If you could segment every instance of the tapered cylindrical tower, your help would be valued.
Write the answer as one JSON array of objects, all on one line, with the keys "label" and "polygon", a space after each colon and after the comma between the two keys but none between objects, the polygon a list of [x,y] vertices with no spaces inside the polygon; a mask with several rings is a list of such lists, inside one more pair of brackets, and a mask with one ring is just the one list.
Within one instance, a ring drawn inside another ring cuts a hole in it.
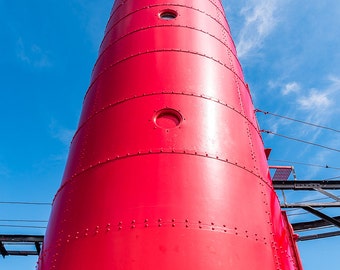
[{"label": "tapered cylindrical tower", "polygon": [[273,188],[248,86],[245,82],[221,2],[216,0],[115,0],[90,85],[85,97],[78,129],[74,136],[61,186],[55,197],[49,224],[38,266],[39,270],[142,269],[146,270],[189,269],[215,270],[220,269],[256,270],[300,269],[292,233],[283,216]]}]

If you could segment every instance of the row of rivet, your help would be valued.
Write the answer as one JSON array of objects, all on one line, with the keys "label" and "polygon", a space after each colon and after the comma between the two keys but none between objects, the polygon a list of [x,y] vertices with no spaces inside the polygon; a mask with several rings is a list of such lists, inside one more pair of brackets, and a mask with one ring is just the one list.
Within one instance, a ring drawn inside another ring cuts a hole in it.
[{"label": "row of rivet", "polygon": [[[234,80],[237,87],[238,96],[239,100],[239,104],[241,109],[240,115],[245,115],[245,121],[244,121],[246,128],[247,133],[250,147],[251,151],[251,156],[255,163],[257,161],[253,145],[253,141],[251,135],[250,126],[249,128],[249,124],[250,122],[252,126],[258,133],[259,135],[259,132],[253,122],[246,116],[244,108],[242,99],[242,95],[239,83],[239,77],[234,76]],[[229,60],[234,72],[235,75],[234,66],[232,60],[233,59],[229,52],[228,51]],[[259,171],[258,167],[254,167],[257,172],[259,175]]]},{"label": "row of rivet", "polygon": [[108,163],[127,158],[139,156],[143,156],[153,154],[180,154],[189,155],[208,158],[213,159],[233,165],[238,167],[252,174],[258,178],[272,188],[271,183],[266,182],[266,179],[257,172],[256,171],[256,166],[254,166],[255,171],[243,165],[237,161],[234,161],[227,158],[216,155],[211,154],[204,152],[200,152],[193,150],[188,150],[168,149],[164,149],[154,149],[139,151],[135,153],[128,153],[124,155],[117,155],[114,157],[105,159],[80,170],[72,175],[59,189],[55,197],[57,196],[59,192],[63,189],[65,185],[75,181],[77,177],[86,172],[90,170],[104,165]]},{"label": "row of rivet", "polygon": [[[86,228],[82,233],[78,231],[73,234],[68,234],[64,240],[60,237],[57,241],[56,247],[59,249],[62,248],[64,242],[67,244],[74,241],[86,238],[92,236],[96,236],[102,233],[109,233],[113,231],[120,231],[124,229],[153,228],[151,227],[159,228],[167,226],[174,228],[180,227],[188,229],[197,229],[208,230],[233,235],[254,241],[259,242],[265,245],[268,245],[268,241],[266,237],[261,237],[256,233],[252,234],[247,230],[240,230],[236,227],[232,228],[228,228],[225,224],[221,226],[214,223],[215,222],[207,223],[200,221],[196,223],[192,223],[187,219],[183,222],[179,222],[174,219],[170,221],[164,222],[163,219],[159,219],[155,222],[150,222],[150,219],[145,219],[144,222],[140,222],[140,223],[135,220],[133,220],[125,226],[123,226],[124,222],[122,221],[118,222],[115,227],[110,223],[108,223],[102,227],[98,225],[92,230]],[[48,256],[49,251],[48,249],[44,249],[39,259],[40,260]],[[59,253],[55,252],[52,256],[52,262],[56,264]],[[273,242],[272,246],[276,244]]]},{"label": "row of rivet", "polygon": [[[114,28],[116,26],[123,20],[128,17],[143,10],[147,10],[151,8],[158,7],[165,7],[163,6],[170,7],[178,7],[191,9],[199,12],[209,17],[225,28],[223,24],[222,24],[218,21],[212,16],[204,11],[199,9],[192,6],[185,5],[179,4],[155,4],[153,5],[149,5],[133,11],[128,14],[127,14],[120,18],[115,22],[112,25],[109,29],[106,29],[105,37],[104,38],[102,42],[103,43],[105,39],[105,38]],[[112,13],[107,24],[108,25],[109,25],[112,17],[115,12],[112,12]],[[227,30],[229,29],[225,29],[229,34],[231,37],[231,33]],[[210,0],[208,1],[212,2]]]},{"label": "row of rivet", "polygon": [[113,107],[128,101],[135,99],[152,96],[159,95],[179,95],[190,96],[198,98],[202,98],[210,101],[215,102],[232,110],[238,114],[251,124],[250,125],[255,129],[255,130],[261,138],[261,134],[256,125],[244,114],[242,114],[242,112],[238,110],[234,107],[223,101],[217,98],[211,97],[203,94],[199,94],[188,92],[180,91],[182,92],[172,91],[162,91],[160,92],[144,93],[140,95],[134,95],[130,97],[127,97],[123,99],[107,105],[95,112],[86,119],[78,128],[75,134],[74,135],[71,143],[72,143],[74,139],[81,129],[93,118],[99,114]]},{"label": "row of rivet", "polygon": [[[107,25],[109,25],[113,17],[118,10],[122,7],[124,3],[128,1],[126,0],[124,2],[119,4],[119,6],[118,6],[113,10],[112,11],[110,15],[110,17],[108,21]],[[214,1],[209,0],[213,5],[217,7],[217,8],[223,15],[224,17],[224,12],[218,7]],[[109,32],[108,29],[107,28],[105,34],[107,34]],[[118,22],[114,23],[114,25],[118,24],[116,23]],[[121,19],[123,18],[119,19],[119,22]],[[112,27],[109,30],[111,31],[113,30],[110,30]],[[127,16],[123,17],[124,18]],[[102,42],[103,43],[104,39]],[[221,5],[222,7],[222,4]]]},{"label": "row of rivet", "polygon": [[107,223],[106,225],[102,226],[97,225],[95,228],[91,229],[87,228],[81,232],[79,231],[72,234],[67,234],[64,240],[61,238],[57,242],[57,246],[61,246],[63,242],[69,243],[72,241],[91,236],[95,236],[103,233],[107,233],[116,231],[117,232],[128,229],[157,228],[181,228],[192,229],[205,230],[229,234],[238,236],[247,239],[262,243],[266,245],[268,244],[268,240],[270,240],[265,237],[261,237],[258,233],[251,233],[247,230],[240,230],[236,227],[232,228],[227,227],[225,224],[219,225],[213,222],[209,223],[204,223],[203,221],[199,221],[194,223],[190,222],[187,218],[184,222],[182,221],[177,221],[173,218],[171,221],[167,221],[160,219],[153,221],[146,219],[142,222],[138,222],[135,220],[125,223],[122,220],[114,225],[111,223]]},{"label": "row of rivet", "polygon": [[139,56],[153,53],[170,52],[184,53],[193,54],[209,59],[219,64],[229,70],[245,85],[245,83],[241,77],[231,69],[228,65],[213,57],[200,52],[199,52],[177,48],[174,48],[170,49],[158,49],[146,50],[142,52],[138,52],[134,54],[125,57],[111,64],[104,68],[103,69],[92,81],[89,87],[89,89],[94,85],[101,76],[115,66],[126,61]]},{"label": "row of rivet", "polygon": [[[246,116],[244,121],[246,128],[248,138],[251,151],[250,150],[252,158],[256,164],[257,159],[256,158],[256,153],[254,150],[253,140],[251,134],[249,122],[251,125],[257,132],[259,135],[259,131],[258,130],[252,121]],[[239,82],[238,77],[234,76],[234,80],[237,87],[238,96],[239,100],[239,104],[241,109],[241,115],[246,115],[242,99],[242,95],[240,86]],[[228,55],[230,60],[231,65],[233,66],[232,58],[229,52],[228,51]],[[259,173],[259,169],[258,167],[254,167],[258,174]],[[247,85],[245,85],[247,89],[248,89]]]},{"label": "row of rivet", "polygon": [[[225,31],[222,32],[223,40],[220,39],[214,35],[208,32],[201,29],[186,25],[161,24],[157,24],[157,25],[142,27],[127,33],[124,35],[116,39],[106,46],[104,50],[103,49],[98,57],[93,69],[94,70],[98,64],[100,60],[104,55],[107,50],[108,50],[118,42],[123,39],[129,36],[138,32],[155,28],[163,27],[186,28],[204,33],[212,37],[224,45],[227,49],[227,50],[231,52],[238,63],[240,66],[240,63],[236,55],[226,42],[227,40],[224,35]],[[92,84],[91,84],[85,95],[85,99],[86,97]]]}]

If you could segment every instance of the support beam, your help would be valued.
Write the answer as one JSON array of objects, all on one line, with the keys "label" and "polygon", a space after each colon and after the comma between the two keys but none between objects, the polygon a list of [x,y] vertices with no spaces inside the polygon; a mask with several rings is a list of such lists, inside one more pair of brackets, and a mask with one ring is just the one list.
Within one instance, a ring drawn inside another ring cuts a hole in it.
[{"label": "support beam", "polygon": [[324,195],[328,196],[330,198],[335,200],[336,201],[340,202],[340,198],[337,196],[327,191],[323,190],[324,189],[317,187],[319,188],[314,188],[314,190],[319,192],[323,194]]},{"label": "support beam", "polygon": [[[318,220],[306,222],[293,223],[292,226],[295,232],[304,231],[314,229],[320,229],[328,226],[332,226],[332,224],[328,221],[323,220],[325,219],[321,219],[319,220]],[[340,216],[337,216],[332,218],[340,222]]]},{"label": "support beam", "polygon": [[35,251],[8,251],[8,255],[13,256],[35,256],[33,255],[37,256],[40,255]]},{"label": "support beam", "polygon": [[4,246],[1,240],[0,241],[0,254],[4,257],[8,255],[8,252]]},{"label": "support beam", "polygon": [[[44,239],[44,236],[40,235],[0,235],[0,253],[3,257],[11,255],[14,256],[24,256],[35,255],[39,255],[41,250],[41,245]],[[16,250],[9,250],[4,246],[7,244],[17,245],[19,246],[23,244],[29,244],[35,246],[36,251]]]},{"label": "support beam", "polygon": [[275,189],[290,190],[315,190],[316,188],[320,188],[326,190],[333,190],[340,189],[340,181],[338,180],[303,180],[293,181],[289,180],[287,181],[273,181],[273,185]]},{"label": "support beam", "polygon": [[335,226],[339,227],[340,229],[340,221],[337,220],[324,214],[321,212],[309,206],[304,206],[306,207],[301,207],[305,210],[329,222]]},{"label": "support beam", "polygon": [[340,207],[340,202],[332,202],[330,203],[291,203],[281,204],[281,208],[301,208],[308,207],[319,208]]},{"label": "support beam", "polygon": [[304,241],[320,239],[325,238],[337,236],[340,236],[340,231],[334,231],[336,232],[331,232],[319,234],[304,236],[299,237],[297,240],[298,241]]},{"label": "support beam", "polygon": [[0,235],[0,242],[23,242],[28,243],[43,242],[44,238],[44,236],[40,235]]}]

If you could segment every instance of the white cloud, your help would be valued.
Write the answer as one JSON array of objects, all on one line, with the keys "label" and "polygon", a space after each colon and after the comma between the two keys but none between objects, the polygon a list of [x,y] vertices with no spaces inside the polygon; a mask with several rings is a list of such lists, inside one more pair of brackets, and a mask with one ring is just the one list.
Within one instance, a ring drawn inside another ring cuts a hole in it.
[{"label": "white cloud", "polygon": [[317,89],[312,89],[308,95],[302,97],[297,101],[301,108],[307,110],[316,109],[324,111],[325,110],[330,109],[328,108],[332,105],[332,101],[329,97],[329,93],[316,90]]},{"label": "white cloud", "polygon": [[17,42],[17,55],[18,59],[27,64],[38,68],[50,67],[52,65],[47,52],[44,52],[38,45],[34,44],[28,46],[23,42],[22,38],[19,38]]},{"label": "white cloud", "polygon": [[277,1],[269,0],[261,0],[259,1],[250,1],[247,6],[241,9],[241,13],[245,18],[245,23],[243,27],[240,31],[238,38],[237,46],[238,54],[239,58],[243,58],[252,51],[261,47],[264,39],[272,32],[276,25],[278,21],[278,14],[276,14],[277,8]]},{"label": "white cloud", "polygon": [[283,96],[293,93],[298,93],[301,88],[299,84],[296,82],[291,82],[283,86],[282,91],[281,91]]}]

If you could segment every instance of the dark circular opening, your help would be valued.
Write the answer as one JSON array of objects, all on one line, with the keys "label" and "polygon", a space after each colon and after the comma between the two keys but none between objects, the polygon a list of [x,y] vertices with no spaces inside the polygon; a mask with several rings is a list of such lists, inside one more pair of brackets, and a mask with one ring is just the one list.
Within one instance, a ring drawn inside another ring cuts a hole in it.
[{"label": "dark circular opening", "polygon": [[162,11],[159,15],[160,18],[164,20],[171,20],[175,19],[178,15],[176,11],[172,10],[164,10],[166,11]]},{"label": "dark circular opening", "polygon": [[156,113],[154,120],[155,124],[159,127],[165,129],[175,128],[175,127],[179,126],[182,121],[182,117],[180,113],[177,111],[173,109],[162,109]]}]

